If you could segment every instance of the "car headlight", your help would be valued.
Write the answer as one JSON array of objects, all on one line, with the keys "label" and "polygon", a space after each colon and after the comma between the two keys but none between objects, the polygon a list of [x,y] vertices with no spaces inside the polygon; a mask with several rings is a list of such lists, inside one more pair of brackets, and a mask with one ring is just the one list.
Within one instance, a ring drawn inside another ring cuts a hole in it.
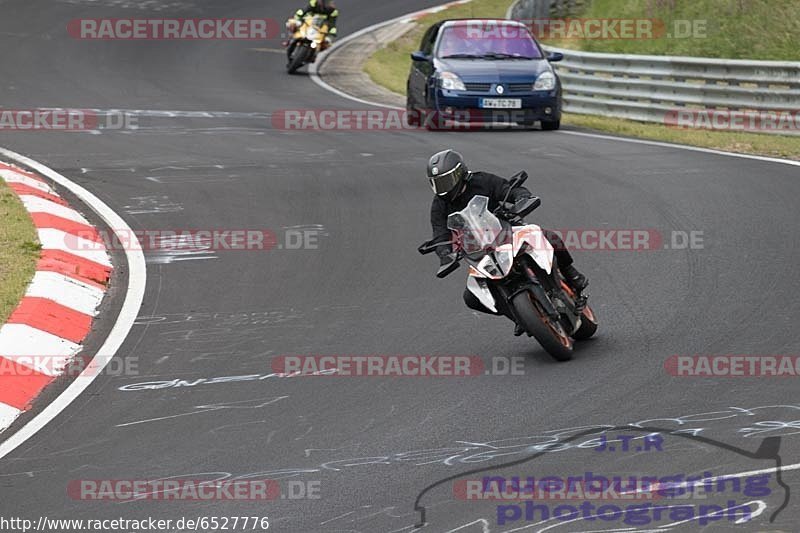
[{"label": "car headlight", "polygon": [[536,90],[553,90],[556,85],[556,78],[554,74],[550,71],[546,71],[539,76],[534,84],[533,89]]},{"label": "car headlight", "polygon": [[466,87],[460,78],[454,73],[445,71],[439,74],[440,84],[441,88],[446,90],[450,90],[465,91]]}]

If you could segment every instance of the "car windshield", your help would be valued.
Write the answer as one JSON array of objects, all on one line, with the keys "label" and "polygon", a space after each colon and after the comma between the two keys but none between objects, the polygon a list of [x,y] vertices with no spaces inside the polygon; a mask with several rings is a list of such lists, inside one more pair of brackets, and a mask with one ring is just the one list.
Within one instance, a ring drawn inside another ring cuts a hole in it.
[{"label": "car windshield", "polygon": [[482,251],[492,246],[503,233],[503,227],[501,222],[488,208],[489,198],[479,195],[472,198],[464,210],[450,214],[447,220],[447,227],[456,233],[456,238],[465,252],[469,254]]},{"label": "car windshield", "polygon": [[526,28],[522,26],[486,21],[471,21],[466,24],[448,27],[443,31],[438,49],[438,57],[444,59],[451,58],[474,59],[542,59],[542,53]]}]

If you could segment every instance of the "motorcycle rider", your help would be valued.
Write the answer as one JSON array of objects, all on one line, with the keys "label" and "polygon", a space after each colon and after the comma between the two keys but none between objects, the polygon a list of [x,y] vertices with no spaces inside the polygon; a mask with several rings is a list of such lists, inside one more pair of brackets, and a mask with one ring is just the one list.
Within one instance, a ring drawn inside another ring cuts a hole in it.
[{"label": "motorcycle rider", "polygon": [[[427,176],[435,195],[431,208],[431,223],[433,231],[433,243],[451,241],[451,232],[447,227],[447,219],[450,214],[464,209],[474,196],[481,195],[489,198],[489,210],[494,210],[504,198],[511,184],[499,176],[486,172],[470,172],[461,154],[451,149],[435,153],[430,159],[427,168]],[[578,294],[588,286],[588,279],[575,268],[572,257],[557,233],[543,229],[543,234],[553,247],[559,268],[569,286]],[[469,290],[464,290],[464,303],[471,309],[490,314],[496,314],[484,306]],[[450,244],[444,244],[435,248],[440,260],[442,266],[454,261]],[[533,195],[523,187],[518,187],[509,192],[508,201],[515,203],[528,199]],[[518,323],[514,334],[518,336],[525,332]],[[515,321],[514,317],[508,317]]]},{"label": "motorcycle rider", "polygon": [[[337,34],[336,24],[339,13],[334,0],[310,0],[305,9],[301,8],[297,10],[293,19],[289,19],[292,25],[286,27],[292,34],[303,23],[303,19],[308,15],[321,15],[325,16],[328,24],[329,30],[325,40],[325,47],[328,47]],[[287,56],[290,60],[294,46],[290,46],[287,50]],[[284,42],[284,46],[288,46],[291,41],[291,39]]]}]

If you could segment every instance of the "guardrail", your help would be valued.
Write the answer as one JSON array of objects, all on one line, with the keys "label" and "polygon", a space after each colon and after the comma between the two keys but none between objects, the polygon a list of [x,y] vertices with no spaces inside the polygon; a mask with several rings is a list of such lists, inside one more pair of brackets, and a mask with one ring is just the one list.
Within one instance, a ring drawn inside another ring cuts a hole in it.
[{"label": "guardrail", "polygon": [[[800,62],[740,60],[668,56],[626,55],[584,52],[544,46],[547,51],[556,51],[564,54],[564,60],[554,65],[564,87],[564,110],[570,112],[663,123],[672,119],[679,111],[691,111],[759,113],[773,112],[777,115],[790,113],[800,121]],[[519,0],[509,10],[508,17],[520,20],[553,17],[555,7],[575,0]],[[771,130],[779,133],[800,133],[800,123],[795,128]]]},{"label": "guardrail", "polygon": [[509,8],[509,12],[506,18],[518,19],[533,18],[566,17],[582,11],[582,9],[592,0],[518,0]]}]

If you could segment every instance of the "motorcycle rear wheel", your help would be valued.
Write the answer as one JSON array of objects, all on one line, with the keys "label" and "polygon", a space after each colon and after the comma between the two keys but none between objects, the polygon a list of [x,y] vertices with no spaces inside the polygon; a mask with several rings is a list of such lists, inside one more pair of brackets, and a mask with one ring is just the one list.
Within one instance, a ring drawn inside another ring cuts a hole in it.
[{"label": "motorcycle rear wheel", "polygon": [[551,357],[562,362],[571,360],[573,353],[573,341],[566,333],[560,323],[554,324],[544,312],[540,310],[528,290],[514,296],[510,302],[525,331],[533,336]]}]

